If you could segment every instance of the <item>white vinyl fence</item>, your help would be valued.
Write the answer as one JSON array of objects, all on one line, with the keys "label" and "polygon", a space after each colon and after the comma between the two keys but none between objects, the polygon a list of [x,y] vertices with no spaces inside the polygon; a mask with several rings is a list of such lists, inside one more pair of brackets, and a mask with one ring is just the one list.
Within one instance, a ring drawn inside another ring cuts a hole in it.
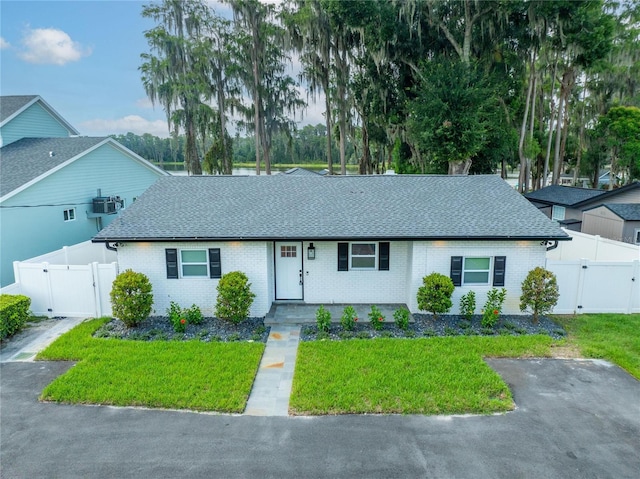
[{"label": "white vinyl fence", "polygon": [[35,315],[56,316],[108,316],[112,313],[109,295],[112,283],[118,273],[118,266],[116,260],[116,253],[106,249],[103,244],[94,244],[90,242],[86,242],[21,262],[14,262],[15,283],[0,290],[4,294],[22,294],[31,298],[31,310]]},{"label": "white vinyl fence", "polygon": [[597,262],[584,259],[571,261],[546,260],[546,268],[555,274],[558,282],[560,298],[553,312],[557,314],[605,313],[640,313],[640,261],[618,262]]},{"label": "white vinyl fence", "polygon": [[615,262],[640,260],[640,246],[630,244],[601,237],[597,235],[591,235],[579,232],[568,230],[564,228],[562,229],[572,237],[571,241],[558,241],[558,247],[552,250],[548,251],[546,256],[548,260],[572,260],[588,259],[594,261],[615,261]]}]

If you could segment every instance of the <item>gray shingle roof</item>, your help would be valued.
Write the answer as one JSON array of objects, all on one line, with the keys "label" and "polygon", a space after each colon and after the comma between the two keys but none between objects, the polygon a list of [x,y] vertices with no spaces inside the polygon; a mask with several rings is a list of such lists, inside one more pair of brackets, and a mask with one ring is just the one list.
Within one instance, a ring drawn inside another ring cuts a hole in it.
[{"label": "gray shingle roof", "polygon": [[524,196],[531,201],[568,206],[571,206],[584,201],[590,200],[605,193],[605,190],[590,189],[555,185],[551,185],[529,193]]},{"label": "gray shingle roof", "polygon": [[17,95],[15,96],[0,96],[0,123],[4,121],[31,101],[38,96],[36,95]]},{"label": "gray shingle roof", "polygon": [[[14,190],[45,173],[51,169],[80,154],[108,138],[101,137],[62,137],[60,138],[25,138],[0,148],[0,197],[4,196]],[[49,156],[52,151],[54,156]]]},{"label": "gray shingle roof", "polygon": [[610,210],[624,220],[629,221],[640,221],[640,204],[607,203],[602,205]]},{"label": "gray shingle roof", "polygon": [[472,239],[476,238],[569,239],[559,227],[497,176],[342,176],[338,177],[276,175],[258,176],[162,177],[118,218],[96,236],[95,241],[199,239],[356,239],[445,238]]}]

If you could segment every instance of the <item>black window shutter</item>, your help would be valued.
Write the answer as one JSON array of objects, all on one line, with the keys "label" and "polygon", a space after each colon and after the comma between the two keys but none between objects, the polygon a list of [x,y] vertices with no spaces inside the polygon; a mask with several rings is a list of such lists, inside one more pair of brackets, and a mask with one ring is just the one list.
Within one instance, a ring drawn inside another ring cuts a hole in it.
[{"label": "black window shutter", "polygon": [[221,261],[220,248],[210,248],[209,251],[209,262],[210,278],[221,278]]},{"label": "black window shutter", "polygon": [[348,271],[348,243],[338,243],[338,271]]},{"label": "black window shutter", "polygon": [[379,270],[384,271],[389,271],[390,242],[379,242],[379,260],[378,262],[379,266]]},{"label": "black window shutter", "polygon": [[455,287],[456,286],[461,286],[462,282],[462,274],[463,256],[451,256],[451,266],[450,277]]},{"label": "black window shutter", "polygon": [[496,256],[494,259],[494,269],[493,282],[493,286],[499,286],[503,287],[505,284],[506,256]]},{"label": "black window shutter", "polygon": [[165,249],[166,262],[167,278],[170,279],[177,279],[179,276],[178,272],[177,249],[172,248],[170,249]]}]

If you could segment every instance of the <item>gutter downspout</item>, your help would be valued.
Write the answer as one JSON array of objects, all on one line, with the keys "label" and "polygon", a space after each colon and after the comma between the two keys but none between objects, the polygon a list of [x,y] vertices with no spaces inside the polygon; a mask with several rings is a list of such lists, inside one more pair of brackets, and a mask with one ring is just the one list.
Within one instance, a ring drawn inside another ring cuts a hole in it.
[{"label": "gutter downspout", "polygon": [[[546,248],[546,251],[550,251],[557,248],[559,244],[558,240],[554,240],[552,244]],[[549,243],[548,241],[547,244]]]},{"label": "gutter downspout", "polygon": [[114,243],[114,246],[110,246],[108,242],[105,242],[105,247],[109,250],[116,252],[117,252],[117,247],[118,243]]}]

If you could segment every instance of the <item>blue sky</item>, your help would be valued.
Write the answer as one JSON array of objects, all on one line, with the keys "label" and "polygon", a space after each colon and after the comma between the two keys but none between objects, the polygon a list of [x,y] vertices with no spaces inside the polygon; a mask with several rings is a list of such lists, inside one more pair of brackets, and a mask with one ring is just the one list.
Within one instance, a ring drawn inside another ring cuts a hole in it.
[{"label": "blue sky", "polygon": [[[97,136],[131,131],[138,134],[146,132],[161,136],[168,136],[165,113],[159,105],[153,108],[144,91],[138,69],[141,63],[140,54],[148,50],[143,32],[153,27],[153,23],[141,16],[142,5],[151,2],[131,0],[109,1],[105,0],[83,1],[21,1],[1,0],[0,5],[0,95],[39,95],[84,135]],[[319,112],[308,111],[304,122],[323,122]]]}]

